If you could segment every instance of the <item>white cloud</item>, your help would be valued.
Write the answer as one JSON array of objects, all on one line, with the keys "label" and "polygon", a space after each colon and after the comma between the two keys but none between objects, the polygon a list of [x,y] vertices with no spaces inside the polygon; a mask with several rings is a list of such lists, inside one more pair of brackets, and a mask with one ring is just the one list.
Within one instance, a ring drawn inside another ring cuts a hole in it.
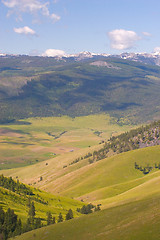
[{"label": "white cloud", "polygon": [[150,36],[152,35],[148,32],[143,32],[141,33],[145,36]]},{"label": "white cloud", "polygon": [[65,54],[66,53],[62,50],[54,49],[48,49],[41,55],[44,56],[51,57],[60,56],[64,56]]},{"label": "white cloud", "polygon": [[46,6],[50,3],[47,2],[43,4],[38,0],[2,0],[2,3],[7,7],[13,10],[14,10],[22,12],[28,12],[33,13],[41,10],[44,15],[47,15],[48,11],[48,7]]},{"label": "white cloud", "polygon": [[[37,14],[38,13],[42,14],[44,16],[51,18],[51,19],[56,18],[56,21],[60,20],[60,17],[55,14],[50,14],[49,7],[49,1],[47,1],[47,2],[43,0],[43,2],[39,0],[2,0],[2,3],[7,7],[10,9],[7,15],[9,16],[10,15],[13,13],[16,13],[19,17],[20,18],[23,13]],[[53,16],[55,15],[55,17]]]},{"label": "white cloud", "polygon": [[137,33],[133,31],[129,31],[122,29],[118,29],[114,30],[108,33],[109,38],[111,42],[111,47],[115,49],[121,50],[125,49],[129,49],[135,46],[135,45],[138,40],[140,40],[140,38],[137,34]]},{"label": "white cloud", "polygon": [[50,15],[50,18],[53,19],[54,22],[58,21],[62,18],[61,17],[53,13],[53,14]]},{"label": "white cloud", "polygon": [[14,28],[14,32],[15,32],[19,34],[30,35],[34,36],[32,35],[36,35],[36,32],[32,29],[27,26],[26,26],[22,28]]}]

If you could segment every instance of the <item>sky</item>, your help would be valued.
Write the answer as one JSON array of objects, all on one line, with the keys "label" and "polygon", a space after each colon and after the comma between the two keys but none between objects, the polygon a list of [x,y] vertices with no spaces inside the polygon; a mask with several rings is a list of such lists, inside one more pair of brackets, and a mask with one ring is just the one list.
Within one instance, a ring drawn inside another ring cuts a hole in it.
[{"label": "sky", "polygon": [[79,52],[86,51],[97,53],[115,54],[119,54],[123,52],[144,52],[151,53],[156,51],[160,51],[160,0],[45,0],[0,0],[0,53],[17,54],[52,56],[67,54],[75,54]]}]

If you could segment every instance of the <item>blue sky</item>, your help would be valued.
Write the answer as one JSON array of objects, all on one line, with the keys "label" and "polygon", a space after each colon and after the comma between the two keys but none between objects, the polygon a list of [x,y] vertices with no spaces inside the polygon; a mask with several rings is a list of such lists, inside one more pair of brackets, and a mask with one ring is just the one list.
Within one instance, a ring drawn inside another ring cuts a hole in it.
[{"label": "blue sky", "polygon": [[160,1],[158,0],[45,0],[0,0],[0,53],[26,54],[35,55],[51,55],[67,53],[67,54],[76,53],[83,51],[88,51],[98,53],[105,53],[118,54],[122,52],[147,52],[160,51]]}]

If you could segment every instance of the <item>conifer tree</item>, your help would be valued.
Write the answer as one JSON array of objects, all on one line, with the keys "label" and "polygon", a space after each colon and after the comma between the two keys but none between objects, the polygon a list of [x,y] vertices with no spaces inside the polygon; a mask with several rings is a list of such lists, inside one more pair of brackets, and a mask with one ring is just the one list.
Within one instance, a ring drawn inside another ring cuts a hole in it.
[{"label": "conifer tree", "polygon": [[29,216],[29,218],[34,219],[35,215],[36,215],[35,210],[34,202],[32,202],[30,206],[28,214]]},{"label": "conifer tree", "polygon": [[47,225],[53,224],[52,223],[52,216],[51,212],[48,212],[47,215]]},{"label": "conifer tree", "polygon": [[54,216],[52,219],[52,224],[55,224],[56,223],[55,218]]},{"label": "conifer tree", "polygon": [[58,217],[58,223],[61,222],[63,222],[63,217],[61,213],[60,213]]},{"label": "conifer tree", "polygon": [[66,215],[66,220],[69,220],[73,218],[73,211],[70,209],[69,209],[67,214]]}]

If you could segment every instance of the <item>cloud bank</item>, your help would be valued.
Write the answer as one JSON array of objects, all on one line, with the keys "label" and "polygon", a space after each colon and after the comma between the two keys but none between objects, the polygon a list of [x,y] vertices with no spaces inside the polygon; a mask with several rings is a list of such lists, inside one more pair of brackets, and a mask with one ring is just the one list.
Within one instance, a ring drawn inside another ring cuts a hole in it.
[{"label": "cloud bank", "polygon": [[122,29],[116,29],[114,30],[109,32],[108,35],[111,43],[111,47],[114,49],[122,50],[126,49],[130,49],[130,48],[134,47],[137,41],[141,39],[140,38],[137,34],[137,33],[133,31],[129,31]]},{"label": "cloud bank", "polygon": [[54,49],[47,49],[42,55],[42,56],[53,57],[60,56],[64,56],[65,54],[66,53],[62,50]]}]

